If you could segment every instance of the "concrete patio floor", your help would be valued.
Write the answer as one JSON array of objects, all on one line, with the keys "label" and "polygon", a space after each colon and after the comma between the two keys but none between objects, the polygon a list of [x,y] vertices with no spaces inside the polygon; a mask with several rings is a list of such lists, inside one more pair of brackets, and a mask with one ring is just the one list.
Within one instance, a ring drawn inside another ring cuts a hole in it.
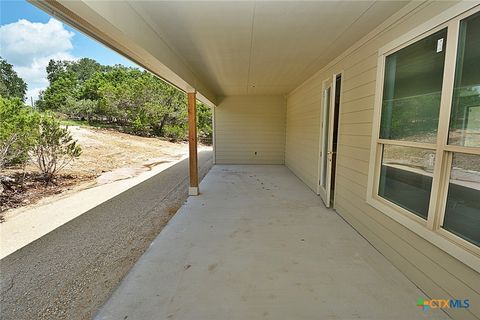
[{"label": "concrete patio floor", "polygon": [[417,298],[426,298],[423,293],[339,216],[332,210],[326,209],[319,198],[314,194],[284,166],[264,166],[218,165],[213,167],[201,183],[201,196],[190,198],[157,237],[97,315],[95,319],[180,319],[184,320],[247,319],[450,319],[447,315],[438,310],[423,311],[416,306]]}]

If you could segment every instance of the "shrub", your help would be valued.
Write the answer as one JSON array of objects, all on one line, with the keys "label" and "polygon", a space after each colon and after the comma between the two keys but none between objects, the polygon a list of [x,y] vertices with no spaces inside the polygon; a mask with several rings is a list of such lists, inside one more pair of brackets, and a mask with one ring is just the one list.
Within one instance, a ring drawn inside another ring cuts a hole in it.
[{"label": "shrub", "polygon": [[203,143],[208,145],[212,144],[213,137],[212,122],[212,112],[210,108],[202,103],[198,102],[197,105],[197,114],[198,130],[199,140]]},{"label": "shrub", "polygon": [[40,170],[47,184],[52,181],[56,174],[72,161],[80,156],[81,152],[81,149],[76,140],[73,139],[67,127],[62,127],[60,123],[56,118],[54,114],[50,112],[46,112],[41,117],[39,123],[39,131],[37,139],[32,152],[32,158]]},{"label": "shrub", "polygon": [[19,99],[8,99],[0,96],[0,169],[12,164],[25,163],[28,159],[28,153],[34,145],[36,137],[38,133],[39,114],[26,105]]},{"label": "shrub", "polygon": [[71,119],[91,121],[97,109],[98,102],[88,99],[76,100],[72,98],[68,98],[66,103],[61,110],[65,114]]},{"label": "shrub", "polygon": [[126,128],[126,132],[141,136],[148,136],[150,129],[147,122],[144,119],[144,118],[139,115],[136,115],[138,116],[132,120],[130,125],[131,126]]},{"label": "shrub", "polygon": [[164,126],[165,137],[169,138],[172,142],[176,142],[177,141],[186,139],[188,131],[187,126],[184,124],[175,124],[173,125],[169,124]]}]

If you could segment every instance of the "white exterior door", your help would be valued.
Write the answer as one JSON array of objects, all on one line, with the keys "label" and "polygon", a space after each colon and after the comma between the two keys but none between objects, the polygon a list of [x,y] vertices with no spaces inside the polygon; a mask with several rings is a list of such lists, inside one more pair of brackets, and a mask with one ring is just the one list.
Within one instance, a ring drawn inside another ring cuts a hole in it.
[{"label": "white exterior door", "polygon": [[319,180],[318,193],[324,202],[326,207],[330,207],[331,199],[331,183],[333,152],[333,139],[334,117],[334,101],[335,83],[331,80],[324,82],[322,98],[322,110],[321,127],[319,163]]}]

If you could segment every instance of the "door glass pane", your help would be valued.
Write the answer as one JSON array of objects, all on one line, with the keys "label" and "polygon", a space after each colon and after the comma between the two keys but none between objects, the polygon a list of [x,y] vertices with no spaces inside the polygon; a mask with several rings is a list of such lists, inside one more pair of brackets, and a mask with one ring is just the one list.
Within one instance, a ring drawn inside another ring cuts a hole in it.
[{"label": "door glass pane", "polygon": [[444,29],[436,33],[414,43],[386,57],[381,121],[380,138],[429,143],[436,143],[436,137],[438,122],[444,65],[447,29]]},{"label": "door glass pane", "polygon": [[480,13],[463,20],[460,24],[459,39],[457,56],[455,80],[450,123],[449,144],[472,147],[480,147]]},{"label": "door glass pane", "polygon": [[328,138],[329,120],[330,98],[330,87],[324,90],[324,95],[323,108],[322,131],[322,153],[321,162],[322,160],[321,169],[321,174],[320,178],[321,186],[326,190],[326,175],[328,160]]},{"label": "door glass pane", "polygon": [[384,145],[383,150],[382,162],[378,195],[400,206],[425,219],[427,218],[435,159],[435,152],[431,150],[411,147]]},{"label": "door glass pane", "polygon": [[455,153],[453,157],[444,222],[443,228],[479,246],[480,246],[480,156]]}]

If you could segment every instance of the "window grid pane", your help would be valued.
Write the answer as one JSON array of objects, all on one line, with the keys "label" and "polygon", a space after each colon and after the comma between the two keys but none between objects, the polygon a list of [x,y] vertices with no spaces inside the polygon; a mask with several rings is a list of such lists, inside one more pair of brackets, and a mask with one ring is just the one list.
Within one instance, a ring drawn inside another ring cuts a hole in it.
[{"label": "window grid pane", "polygon": [[461,21],[460,25],[454,87],[448,144],[455,145],[470,147],[480,147],[480,13],[476,14]]},{"label": "window grid pane", "polygon": [[387,200],[411,212],[424,219],[427,219],[433,176],[433,170],[435,162],[435,151],[431,150],[411,147],[388,145],[383,145],[383,151],[379,185],[378,195]]},{"label": "window grid pane", "polygon": [[385,64],[385,72],[380,133],[380,138],[427,143],[436,143],[438,124],[445,58],[447,29],[445,28],[398,51],[386,57]]},{"label": "window grid pane", "polygon": [[446,204],[445,215],[443,223],[443,228],[470,242],[480,246],[480,156],[460,153],[454,153],[451,167]]}]

